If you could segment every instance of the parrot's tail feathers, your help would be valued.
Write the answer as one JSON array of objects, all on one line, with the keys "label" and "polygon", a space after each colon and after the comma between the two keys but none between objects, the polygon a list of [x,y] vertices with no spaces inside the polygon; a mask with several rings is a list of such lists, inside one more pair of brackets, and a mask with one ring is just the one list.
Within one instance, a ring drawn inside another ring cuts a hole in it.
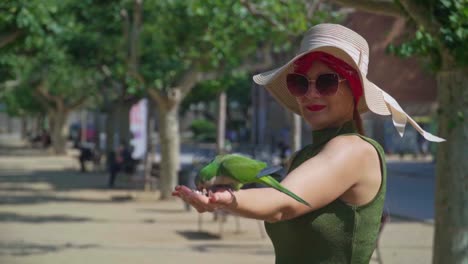
[{"label": "parrot's tail feathers", "polygon": [[263,177],[259,179],[260,182],[273,188],[289,196],[299,202],[310,207],[312,206],[307,202],[300,197],[287,189],[288,188],[283,187],[280,183],[270,176],[271,177]]},{"label": "parrot's tail feathers", "polygon": [[280,174],[277,172],[279,172],[284,168],[280,166],[271,166],[273,167],[268,167],[261,170],[256,176],[258,179],[263,177],[268,176],[272,174]]}]

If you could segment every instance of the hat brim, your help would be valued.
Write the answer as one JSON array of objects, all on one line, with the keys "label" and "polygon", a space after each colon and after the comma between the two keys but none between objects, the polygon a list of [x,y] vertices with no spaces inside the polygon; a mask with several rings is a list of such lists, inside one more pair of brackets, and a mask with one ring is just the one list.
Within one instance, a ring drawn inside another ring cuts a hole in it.
[{"label": "hat brim", "polygon": [[437,142],[446,141],[423,130],[399,105],[396,100],[371,81],[367,79],[366,74],[362,72],[351,56],[339,48],[334,46],[321,46],[296,55],[296,56],[283,66],[276,69],[255,75],[253,79],[257,84],[265,87],[270,93],[281,105],[299,115],[301,115],[301,111],[298,103],[295,97],[290,94],[287,88],[286,79],[286,75],[294,72],[294,67],[293,63],[299,58],[306,54],[313,52],[320,51],[328,53],[342,60],[355,69],[359,69],[357,71],[363,87],[363,97],[359,99],[358,108],[358,112],[363,113],[369,110],[380,115],[391,115],[395,126],[400,135],[403,136],[407,121],[425,138],[430,141]]}]

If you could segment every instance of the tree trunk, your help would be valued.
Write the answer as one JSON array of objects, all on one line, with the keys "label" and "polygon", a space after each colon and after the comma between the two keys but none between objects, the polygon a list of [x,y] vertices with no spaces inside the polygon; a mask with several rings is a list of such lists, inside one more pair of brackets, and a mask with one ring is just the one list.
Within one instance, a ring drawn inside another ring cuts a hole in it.
[{"label": "tree trunk", "polygon": [[87,123],[87,111],[84,109],[83,108],[80,112],[80,129],[81,127],[80,134],[80,141],[82,144],[86,142],[87,140],[87,132],[88,128]]},{"label": "tree trunk", "polygon": [[110,105],[107,109],[107,114],[105,123],[106,141],[105,145],[106,147],[106,155],[109,155],[110,152],[114,150],[114,146],[115,146],[114,142],[115,128],[115,123],[114,121],[116,113],[115,112],[115,107]]},{"label": "tree trunk", "polygon": [[34,134],[35,136],[40,134],[44,128],[44,114],[41,114],[36,118],[35,123],[35,129]]},{"label": "tree trunk", "polygon": [[95,134],[94,141],[93,141],[95,145],[97,150],[101,153],[104,151],[102,148],[103,143],[101,141],[101,136],[103,132],[104,124],[103,120],[104,121],[102,112],[98,111],[94,111],[96,112],[93,112],[93,121],[95,128]]},{"label": "tree trunk", "polygon": [[28,125],[28,118],[24,116],[22,116],[21,119],[21,139],[26,139],[28,130],[27,123]]},{"label": "tree trunk", "polygon": [[433,263],[468,263],[468,156],[468,123],[466,119],[468,115],[468,90],[465,86],[468,82],[468,70],[459,69],[452,71],[439,72],[437,76],[439,104],[440,109],[439,132],[440,136],[446,139],[446,142],[438,144],[436,171],[437,176],[436,185],[435,210],[435,229]]},{"label": "tree trunk", "polygon": [[10,134],[13,132],[13,117],[8,115],[6,119],[7,129],[7,133]]},{"label": "tree trunk", "polygon": [[225,150],[225,142],[226,120],[226,111],[227,99],[226,92],[222,92],[219,96],[218,101],[218,108],[217,129],[217,153],[219,154],[223,154]]},{"label": "tree trunk", "polygon": [[132,105],[130,102],[122,102],[117,106],[118,108],[118,121],[119,135],[118,133],[119,144],[124,142],[125,144],[129,144],[130,140],[132,137],[130,134],[130,119],[129,115],[130,113],[130,109]]},{"label": "tree trunk", "polygon": [[68,115],[66,111],[55,111],[51,112],[50,111],[48,116],[50,120],[50,133],[52,144],[53,149],[55,154],[65,154],[66,141],[65,124]]},{"label": "tree trunk", "polygon": [[159,125],[160,151],[161,151],[160,172],[161,181],[160,183],[161,199],[167,199],[171,197],[171,194],[178,182],[178,173],[180,165],[179,162],[180,149],[178,109],[179,105],[175,104],[168,108],[162,107],[158,104]]},{"label": "tree trunk", "polygon": [[148,122],[147,139],[148,137],[147,144],[147,152],[145,160],[145,183],[144,190],[149,192],[150,188],[150,181],[152,165],[153,164],[157,146],[155,141],[156,141],[153,135],[155,131],[155,116],[154,105],[153,103],[150,99],[148,102]]}]

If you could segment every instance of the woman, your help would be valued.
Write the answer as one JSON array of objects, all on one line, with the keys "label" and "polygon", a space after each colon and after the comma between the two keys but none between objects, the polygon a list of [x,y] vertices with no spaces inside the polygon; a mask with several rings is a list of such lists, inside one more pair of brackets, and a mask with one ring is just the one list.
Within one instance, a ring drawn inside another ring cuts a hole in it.
[{"label": "woman", "polygon": [[271,188],[241,190],[236,192],[222,191],[205,196],[198,194],[183,186],[178,186],[173,194],[188,202],[200,212],[211,211],[221,208],[246,217],[265,220],[265,227],[275,247],[276,263],[368,263],[374,250],[379,229],[386,189],[386,172],[384,154],[379,144],[363,135],[361,118],[359,114],[368,110],[381,115],[391,115],[398,131],[402,133],[407,119],[427,140],[438,141],[443,140],[422,130],[401,108],[396,101],[366,78],[369,50],[367,42],[355,32],[343,26],[332,24],[320,24],[312,28],[306,33],[297,56],[280,68],[254,76],[254,81],[263,86],[286,108],[302,116],[313,129],[313,142],[294,155],[286,177],[282,182],[284,186],[307,201],[311,206],[310,208]]}]

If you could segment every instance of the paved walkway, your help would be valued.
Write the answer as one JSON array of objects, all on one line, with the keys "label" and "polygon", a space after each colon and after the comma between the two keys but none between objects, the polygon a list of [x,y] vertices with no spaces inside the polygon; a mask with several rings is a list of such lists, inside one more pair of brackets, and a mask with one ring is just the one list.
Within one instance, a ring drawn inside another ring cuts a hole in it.
[{"label": "paved walkway", "polygon": [[[222,226],[218,222],[214,222],[210,214],[203,214],[202,232],[199,232],[198,222],[199,214],[193,211],[187,212],[181,202],[176,200],[158,201],[158,194],[154,192],[131,191],[124,189],[109,190],[105,188],[107,176],[99,172],[83,174],[78,172],[78,164],[69,157],[58,157],[43,155],[28,155],[24,152],[16,152],[20,155],[0,156],[0,263],[16,264],[37,263],[45,264],[62,263],[110,263],[115,264],[140,263],[181,263],[185,262],[206,264],[213,263],[274,263],[274,254],[271,243],[268,238],[264,238],[263,227],[259,221],[240,218],[240,232],[237,227],[236,218],[230,216]],[[381,241],[381,251],[383,263],[430,263],[432,247],[433,225],[393,217],[391,222],[385,227]],[[126,183],[121,177],[116,186],[124,187]],[[375,255],[371,263],[378,263]],[[134,198],[130,200],[126,199],[129,195]]]}]

